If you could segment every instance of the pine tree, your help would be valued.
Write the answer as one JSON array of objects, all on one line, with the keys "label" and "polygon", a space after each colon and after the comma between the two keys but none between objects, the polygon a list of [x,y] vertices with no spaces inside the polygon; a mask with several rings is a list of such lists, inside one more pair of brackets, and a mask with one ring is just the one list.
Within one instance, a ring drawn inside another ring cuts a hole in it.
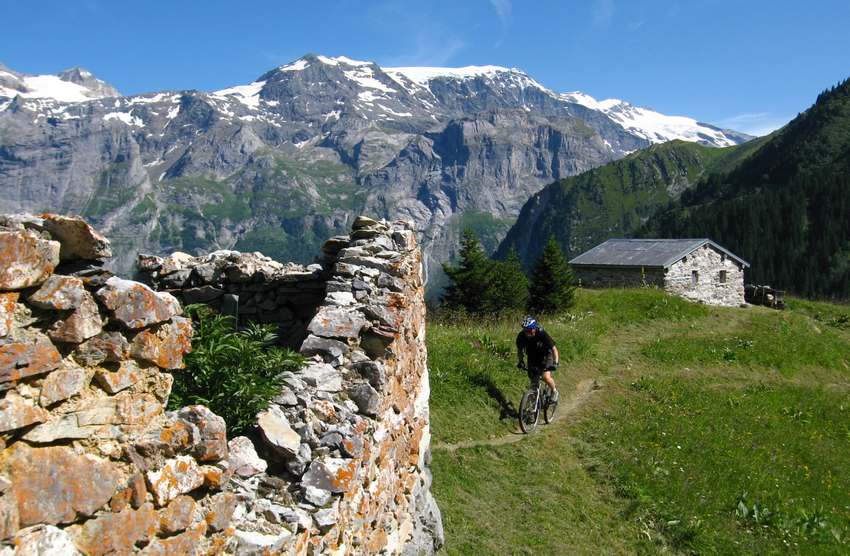
[{"label": "pine tree", "polygon": [[443,265],[443,269],[451,281],[444,294],[442,300],[443,305],[450,309],[465,309],[470,312],[481,312],[484,308],[484,298],[482,294],[488,290],[488,286],[491,263],[486,256],[478,239],[471,230],[465,230],[462,237],[458,266]]},{"label": "pine tree", "polygon": [[491,261],[490,277],[485,297],[485,309],[491,312],[498,312],[506,310],[521,310],[525,309],[528,301],[529,293],[528,289],[529,285],[528,279],[525,275],[516,249],[512,247],[506,261]]},{"label": "pine tree", "polygon": [[550,237],[542,254],[536,262],[532,273],[528,304],[529,311],[536,313],[548,313],[565,310],[572,305],[574,296],[574,276],[571,269],[554,238]]}]

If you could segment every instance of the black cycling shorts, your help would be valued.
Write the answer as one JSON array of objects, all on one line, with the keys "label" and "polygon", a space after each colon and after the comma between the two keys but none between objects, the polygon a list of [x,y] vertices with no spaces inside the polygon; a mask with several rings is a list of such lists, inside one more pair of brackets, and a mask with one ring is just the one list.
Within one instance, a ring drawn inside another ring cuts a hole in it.
[{"label": "black cycling shorts", "polygon": [[531,379],[535,374],[542,375],[548,368],[551,373],[555,371],[554,355],[550,353],[545,357],[543,361],[539,363],[535,363],[529,362],[528,369],[528,374]]}]

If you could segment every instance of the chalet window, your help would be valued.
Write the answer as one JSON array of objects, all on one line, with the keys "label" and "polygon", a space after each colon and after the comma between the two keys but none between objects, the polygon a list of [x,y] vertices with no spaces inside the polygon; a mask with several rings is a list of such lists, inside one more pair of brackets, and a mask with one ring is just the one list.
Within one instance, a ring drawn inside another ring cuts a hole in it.
[{"label": "chalet window", "polygon": [[686,257],[685,255],[682,260],[682,263],[686,263],[688,259],[687,255]]},{"label": "chalet window", "polygon": [[691,274],[691,282],[692,286],[696,286],[698,283],[699,278],[698,277],[698,271],[694,270],[693,270]]},{"label": "chalet window", "polygon": [[727,283],[727,271],[722,269],[719,273],[719,281],[722,285],[723,284]]}]

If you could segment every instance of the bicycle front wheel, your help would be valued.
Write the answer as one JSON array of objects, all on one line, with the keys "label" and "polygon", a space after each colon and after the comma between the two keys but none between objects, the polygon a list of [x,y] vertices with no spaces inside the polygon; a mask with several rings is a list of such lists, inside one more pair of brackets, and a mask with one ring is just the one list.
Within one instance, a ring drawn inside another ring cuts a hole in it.
[{"label": "bicycle front wheel", "polygon": [[539,411],[537,401],[537,390],[529,390],[524,393],[520,404],[519,413],[519,423],[521,430],[525,433],[531,433],[537,426],[539,415]]},{"label": "bicycle front wheel", "polygon": [[545,423],[547,424],[551,423],[554,419],[555,414],[557,409],[558,403],[557,401],[552,401],[551,396],[551,390],[548,390],[546,395],[544,399],[544,407],[543,412]]}]

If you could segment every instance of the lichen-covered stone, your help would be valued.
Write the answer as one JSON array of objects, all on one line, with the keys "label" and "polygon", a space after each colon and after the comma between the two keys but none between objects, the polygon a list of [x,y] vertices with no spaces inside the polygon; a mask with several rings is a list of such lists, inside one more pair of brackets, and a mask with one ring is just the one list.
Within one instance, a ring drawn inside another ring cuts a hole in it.
[{"label": "lichen-covered stone", "polygon": [[3,338],[11,334],[14,326],[14,317],[16,304],[20,294],[17,292],[11,292],[7,293],[0,293],[0,338]]},{"label": "lichen-covered stone", "polygon": [[207,530],[207,526],[206,522],[201,521],[184,532],[174,536],[166,538],[155,538],[146,546],[141,550],[140,554],[144,556],[196,556],[201,553],[200,546],[202,540]]},{"label": "lichen-covered stone", "polygon": [[19,429],[37,423],[44,422],[49,417],[49,413],[43,409],[34,405],[32,400],[24,398],[14,391],[9,391],[4,399],[0,400],[0,432],[5,432]]},{"label": "lichen-covered stone", "polygon": [[22,443],[16,443],[10,447],[6,462],[6,473],[13,485],[5,496],[12,496],[17,502],[21,526],[27,526],[42,523],[50,524],[69,523],[77,520],[79,516],[90,516],[110,500],[121,484],[122,474],[114,464],[89,454],[78,455],[71,448],[63,446],[31,448]]},{"label": "lichen-covered stone", "polygon": [[301,438],[296,431],[292,429],[286,416],[277,406],[271,406],[266,410],[262,411],[257,417],[257,423],[263,438],[267,445],[277,452],[288,458],[296,457],[301,442]]},{"label": "lichen-covered stone", "polygon": [[112,257],[109,241],[81,218],[52,214],[43,214],[39,216],[44,220],[43,225],[53,238],[61,244],[60,258],[64,261],[78,259],[92,260]]},{"label": "lichen-covered stone", "polygon": [[171,294],[160,292],[155,292],[149,287],[138,282],[112,277],[107,281],[105,286],[96,292],[98,299],[114,314],[114,318],[130,329],[142,328],[168,320],[183,313],[179,303]]},{"label": "lichen-covered stone", "polygon": [[70,365],[51,372],[43,381],[40,394],[40,402],[42,406],[47,407],[55,403],[69,398],[79,393],[88,383],[88,372],[83,368]]},{"label": "lichen-covered stone", "polygon": [[117,371],[110,371],[106,369],[98,369],[95,373],[95,378],[98,383],[104,390],[110,394],[115,394],[133,385],[141,379],[142,375],[142,371],[136,362],[130,360],[122,362]]},{"label": "lichen-covered stone", "polygon": [[151,394],[143,393],[137,393],[126,391],[112,397],[94,399],[74,413],[77,417],[80,426],[107,425],[137,425],[149,422],[154,417],[162,413],[163,407]]},{"label": "lichen-covered stone", "polygon": [[192,453],[199,461],[208,462],[226,459],[228,454],[228,447],[226,435],[226,426],[224,419],[214,413],[206,407],[201,405],[195,405],[182,408],[178,412],[179,419],[189,422],[196,426],[200,433],[200,438],[193,448]]},{"label": "lichen-covered stone", "polygon": [[11,496],[2,496],[0,499],[0,540],[7,539],[14,535],[19,530],[20,522],[16,500]]},{"label": "lichen-covered stone", "polygon": [[267,462],[259,457],[253,444],[249,438],[243,436],[239,436],[232,439],[228,442],[228,448],[229,452],[228,463],[229,468],[239,477],[247,478],[266,471],[267,467]]},{"label": "lichen-covered stone", "polygon": [[150,540],[156,535],[158,523],[156,512],[151,504],[147,503],[137,510],[128,508],[119,513],[107,513],[79,525],[69,526],[68,531],[78,549],[87,555],[98,556],[115,553],[129,553],[137,543]]},{"label": "lichen-covered stone", "polygon": [[320,355],[325,362],[338,362],[350,350],[347,344],[337,340],[319,337],[311,334],[303,342],[300,349],[301,354],[307,356]]},{"label": "lichen-covered stone", "polygon": [[191,351],[191,340],[193,331],[190,319],[175,316],[171,322],[162,324],[152,329],[143,330],[134,337],[130,345],[131,355],[136,359],[151,363],[163,369],[184,369],[183,355]]},{"label": "lichen-covered stone", "polygon": [[19,342],[8,340],[0,340],[0,383],[5,382],[17,381],[23,378],[48,372],[58,367],[61,361],[61,356],[54,345],[46,337],[38,337],[34,339]]},{"label": "lichen-covered stone", "polygon": [[329,338],[344,338],[346,339],[358,337],[362,328],[368,323],[358,312],[334,307],[322,307],[309,324],[307,329],[309,333],[322,337]]},{"label": "lichen-covered stone", "polygon": [[100,333],[103,325],[97,304],[88,292],[84,292],[80,305],[66,318],[57,321],[52,325],[47,334],[55,341],[69,343],[79,343]]},{"label": "lichen-covered stone", "polygon": [[82,280],[76,277],[56,275],[52,275],[42,284],[40,288],[27,299],[28,303],[38,308],[54,310],[68,310],[78,308],[88,293],[84,287]]},{"label": "lichen-covered stone", "polygon": [[36,234],[26,231],[0,231],[0,290],[18,290],[38,285],[45,281],[51,274],[59,262],[59,254],[60,246],[58,242],[41,239]]},{"label": "lichen-covered stone", "polygon": [[364,383],[350,385],[347,391],[350,397],[356,404],[360,412],[366,415],[372,416],[376,416],[380,407],[380,397],[377,391],[368,384]]},{"label": "lichen-covered stone", "polygon": [[94,366],[104,362],[120,362],[129,357],[129,343],[123,335],[116,331],[105,331],[89,339],[77,347],[73,354],[74,359],[84,366]]},{"label": "lichen-covered stone", "polygon": [[66,531],[51,525],[39,525],[20,530],[14,539],[15,549],[15,556],[80,556],[80,552],[76,548],[70,536]]},{"label": "lichen-covered stone", "polygon": [[190,492],[203,485],[204,481],[204,475],[200,467],[194,459],[188,456],[179,456],[168,461],[157,471],[149,471],[146,476],[149,489],[153,495],[157,506],[162,507],[177,496]]},{"label": "lichen-covered stone", "polygon": [[211,499],[208,511],[205,517],[205,521],[213,531],[224,531],[230,524],[238,502],[237,498],[233,493],[227,492],[215,494]]},{"label": "lichen-covered stone", "polygon": [[185,495],[181,495],[170,502],[167,507],[159,511],[159,529],[163,534],[170,535],[187,529],[192,523],[193,517],[196,507],[195,501],[189,496]]},{"label": "lichen-covered stone", "polygon": [[336,493],[341,493],[348,490],[356,476],[357,464],[356,460],[336,458],[325,458],[313,460],[306,472],[302,477],[302,483],[304,487],[310,486]]}]

